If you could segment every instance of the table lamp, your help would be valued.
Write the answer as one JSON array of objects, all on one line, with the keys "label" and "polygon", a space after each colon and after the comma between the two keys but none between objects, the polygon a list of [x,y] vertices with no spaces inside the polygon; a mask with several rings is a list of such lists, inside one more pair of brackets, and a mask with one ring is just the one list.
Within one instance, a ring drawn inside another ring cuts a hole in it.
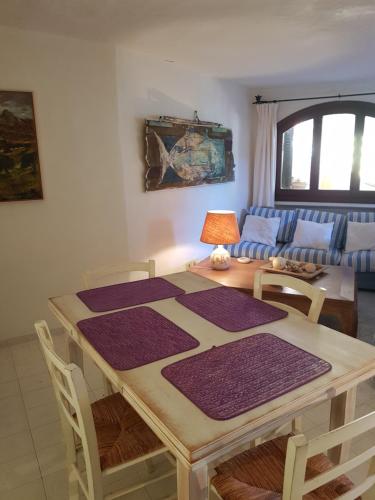
[{"label": "table lamp", "polygon": [[220,270],[225,270],[229,268],[230,264],[230,253],[222,246],[225,244],[232,244],[240,242],[240,237],[236,214],[234,211],[220,210],[211,210],[207,212],[200,240],[205,243],[216,245],[219,245],[214,250],[210,256],[211,265],[213,269]]}]

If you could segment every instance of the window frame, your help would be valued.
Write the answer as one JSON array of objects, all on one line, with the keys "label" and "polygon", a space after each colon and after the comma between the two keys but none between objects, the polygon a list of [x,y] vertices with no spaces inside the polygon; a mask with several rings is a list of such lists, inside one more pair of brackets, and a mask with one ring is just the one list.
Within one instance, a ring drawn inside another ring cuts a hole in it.
[{"label": "window frame", "polygon": [[[275,201],[298,202],[348,203],[375,204],[375,191],[360,191],[360,178],[359,174],[360,166],[360,159],[365,116],[375,117],[375,103],[360,101],[331,101],[304,108],[279,121],[277,125],[277,144]],[[318,190],[321,143],[322,121],[324,115],[337,114],[351,113],[355,115],[354,146],[350,190]],[[283,133],[297,124],[313,118],[313,136],[310,178],[310,189],[303,190],[291,189],[281,189],[282,145]]]}]

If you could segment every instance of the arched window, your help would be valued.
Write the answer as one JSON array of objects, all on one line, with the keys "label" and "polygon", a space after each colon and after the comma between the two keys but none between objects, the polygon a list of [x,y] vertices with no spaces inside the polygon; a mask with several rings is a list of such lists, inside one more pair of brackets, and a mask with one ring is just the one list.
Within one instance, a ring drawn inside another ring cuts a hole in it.
[{"label": "arched window", "polygon": [[338,101],[315,105],[298,111],[282,120],[278,124],[276,188],[276,201],[359,203],[375,203],[375,104],[361,101]]}]

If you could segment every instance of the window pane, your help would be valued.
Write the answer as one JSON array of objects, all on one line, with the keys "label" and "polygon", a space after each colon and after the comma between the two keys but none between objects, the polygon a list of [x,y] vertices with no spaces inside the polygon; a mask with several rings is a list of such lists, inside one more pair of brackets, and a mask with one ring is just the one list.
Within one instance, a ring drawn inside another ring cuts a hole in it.
[{"label": "window pane", "polygon": [[298,124],[283,133],[282,150],[281,189],[310,189],[310,177],[313,131],[313,119]]},{"label": "window pane", "polygon": [[324,190],[350,190],[350,184],[353,159],[355,119],[355,115],[351,114],[335,114],[323,116],[322,127],[321,149],[319,179],[319,189]]},{"label": "window pane", "polygon": [[361,153],[360,176],[360,190],[371,191],[375,191],[375,118],[366,116],[365,119]]}]

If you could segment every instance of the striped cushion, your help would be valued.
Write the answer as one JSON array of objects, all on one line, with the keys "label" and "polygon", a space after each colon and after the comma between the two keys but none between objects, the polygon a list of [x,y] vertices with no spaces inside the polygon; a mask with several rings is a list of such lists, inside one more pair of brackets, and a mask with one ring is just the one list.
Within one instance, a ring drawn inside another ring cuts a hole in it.
[{"label": "striped cushion", "polygon": [[252,215],[255,215],[267,218],[276,217],[280,217],[281,221],[277,237],[277,242],[288,242],[292,240],[295,227],[296,217],[296,212],[293,210],[281,210],[272,208],[262,207],[250,207],[247,212]]},{"label": "striped cushion", "polygon": [[253,243],[244,241],[237,244],[229,245],[226,246],[232,257],[236,257],[245,256],[254,259],[265,260],[272,256],[276,256],[279,252],[283,245],[284,244],[279,244],[275,247],[266,245],[259,243]]},{"label": "striped cushion", "polygon": [[356,272],[375,272],[375,251],[365,250],[358,250],[360,251],[348,252],[343,252],[341,260],[340,265],[346,266],[353,267]]},{"label": "striped cushion", "polygon": [[348,212],[347,216],[349,221],[354,222],[366,223],[375,222],[375,212]]},{"label": "striped cushion", "polygon": [[310,262],[318,264],[329,265],[339,265],[341,257],[341,252],[336,249],[325,250],[321,249],[305,248],[294,247],[290,245],[285,245],[280,251],[279,255],[284,257],[288,259],[305,262]]},{"label": "striped cushion", "polygon": [[342,248],[344,245],[344,239],[346,227],[346,216],[343,214],[331,212],[327,212],[318,210],[302,209],[297,209],[297,218],[304,220],[311,221],[319,223],[323,223],[334,222],[334,226],[331,239],[330,248]]}]

